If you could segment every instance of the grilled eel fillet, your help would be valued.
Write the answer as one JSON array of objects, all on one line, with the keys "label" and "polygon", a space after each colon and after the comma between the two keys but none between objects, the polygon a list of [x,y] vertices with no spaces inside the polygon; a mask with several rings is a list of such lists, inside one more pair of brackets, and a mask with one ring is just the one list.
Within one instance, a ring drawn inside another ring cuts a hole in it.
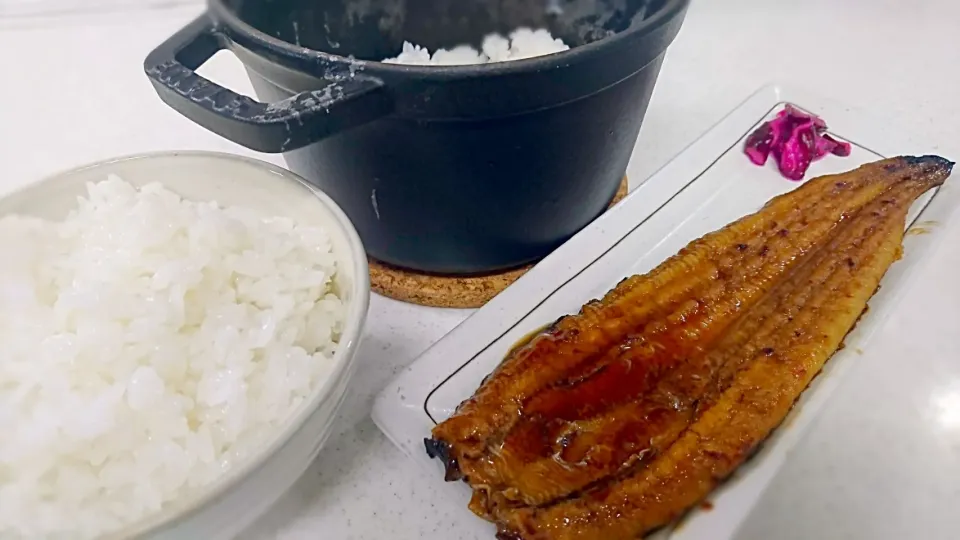
[{"label": "grilled eel fillet", "polygon": [[649,273],[624,279],[601,300],[590,301],[578,314],[566,316],[510,354],[451,418],[436,426],[426,444],[428,453],[445,461],[447,480],[465,479],[475,491],[469,507],[480,516],[497,523],[502,539],[633,539],[678,517],[728,476],[779,423],[857,321],[888,267],[899,257],[906,215],[914,199],[947,179],[954,163],[936,156],[889,158],[843,174],[820,177],[770,201],[759,211],[695,241]]}]

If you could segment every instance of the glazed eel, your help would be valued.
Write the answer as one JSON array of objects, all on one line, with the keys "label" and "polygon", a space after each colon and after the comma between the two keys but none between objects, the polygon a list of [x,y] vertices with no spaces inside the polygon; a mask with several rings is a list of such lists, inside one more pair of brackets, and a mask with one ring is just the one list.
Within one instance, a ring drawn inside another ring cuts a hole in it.
[{"label": "glazed eel", "polygon": [[445,461],[447,480],[464,480],[475,490],[470,509],[498,525],[500,538],[532,540],[635,539],[681,515],[727,477],[784,418],[796,400],[858,320],[888,267],[900,256],[905,220],[912,202],[947,179],[954,164],[937,156],[889,158],[842,174],[822,176],[768,202],[762,209],[693,242],[649,273],[626,278],[601,299],[588,302],[578,314],[566,316],[513,352],[426,442],[428,453]]}]

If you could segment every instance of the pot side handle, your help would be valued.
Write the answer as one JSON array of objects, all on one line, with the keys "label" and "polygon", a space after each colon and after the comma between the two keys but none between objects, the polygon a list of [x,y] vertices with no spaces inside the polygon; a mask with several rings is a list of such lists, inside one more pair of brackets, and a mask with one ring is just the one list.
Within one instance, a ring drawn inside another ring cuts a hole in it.
[{"label": "pot side handle", "polygon": [[302,92],[277,103],[265,104],[231,91],[200,76],[194,71],[225,46],[208,15],[201,15],[151,52],[144,61],[144,69],[160,98],[168,105],[197,124],[234,142],[256,151],[271,153],[290,151],[310,144],[333,134],[374,120],[390,113],[392,106],[381,80],[368,76],[354,75],[321,90]]}]

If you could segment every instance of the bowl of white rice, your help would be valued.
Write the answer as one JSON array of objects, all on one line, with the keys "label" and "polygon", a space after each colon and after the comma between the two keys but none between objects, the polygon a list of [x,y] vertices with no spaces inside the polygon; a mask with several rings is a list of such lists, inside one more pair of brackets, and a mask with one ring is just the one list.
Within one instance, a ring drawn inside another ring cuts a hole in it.
[{"label": "bowl of white rice", "polygon": [[270,506],[305,470],[325,442],[350,380],[370,298],[365,252],[353,225],[333,201],[290,172],[256,160],[216,153],[182,152],[134,156],[98,163],[51,177],[0,199],[0,426],[0,537],[213,539],[233,537]]}]

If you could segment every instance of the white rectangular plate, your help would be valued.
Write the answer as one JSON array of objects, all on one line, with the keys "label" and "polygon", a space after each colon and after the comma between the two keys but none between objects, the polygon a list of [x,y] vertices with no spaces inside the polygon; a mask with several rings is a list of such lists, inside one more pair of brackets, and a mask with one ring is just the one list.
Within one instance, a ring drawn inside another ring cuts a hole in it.
[{"label": "white rectangular plate", "polygon": [[[377,396],[372,419],[400,449],[430,471],[439,486],[443,484],[441,464],[426,457],[423,441],[435,424],[447,418],[461,401],[469,397],[518,340],[565,314],[574,313],[588,300],[600,297],[624,277],[648,271],[695,239],[760,208],[769,198],[799,186],[778,174],[772,159],[765,168],[752,165],[742,153],[743,138],[788,103],[823,116],[833,134],[853,144],[851,157],[828,156],[812,165],[806,178],[850,170],[864,163],[891,156],[933,154],[935,146],[906,135],[895,128],[821,97],[774,86],[760,90],[623,200],[425,352]],[[920,265],[945,233],[944,229],[960,193],[955,181],[916,202],[907,223],[926,233],[905,237],[905,256],[886,273],[880,292],[871,300],[869,312],[801,398],[781,427],[764,443],[759,453],[709,497],[713,510],[692,510],[679,525],[663,529],[656,536],[673,540],[722,540],[732,537],[805,430],[838,385],[844,372],[857,357],[870,358],[869,339],[890,313],[912,270]],[[462,482],[445,485],[450,497],[462,498],[464,537],[493,538],[493,527],[473,516],[466,508],[470,490]]]}]

